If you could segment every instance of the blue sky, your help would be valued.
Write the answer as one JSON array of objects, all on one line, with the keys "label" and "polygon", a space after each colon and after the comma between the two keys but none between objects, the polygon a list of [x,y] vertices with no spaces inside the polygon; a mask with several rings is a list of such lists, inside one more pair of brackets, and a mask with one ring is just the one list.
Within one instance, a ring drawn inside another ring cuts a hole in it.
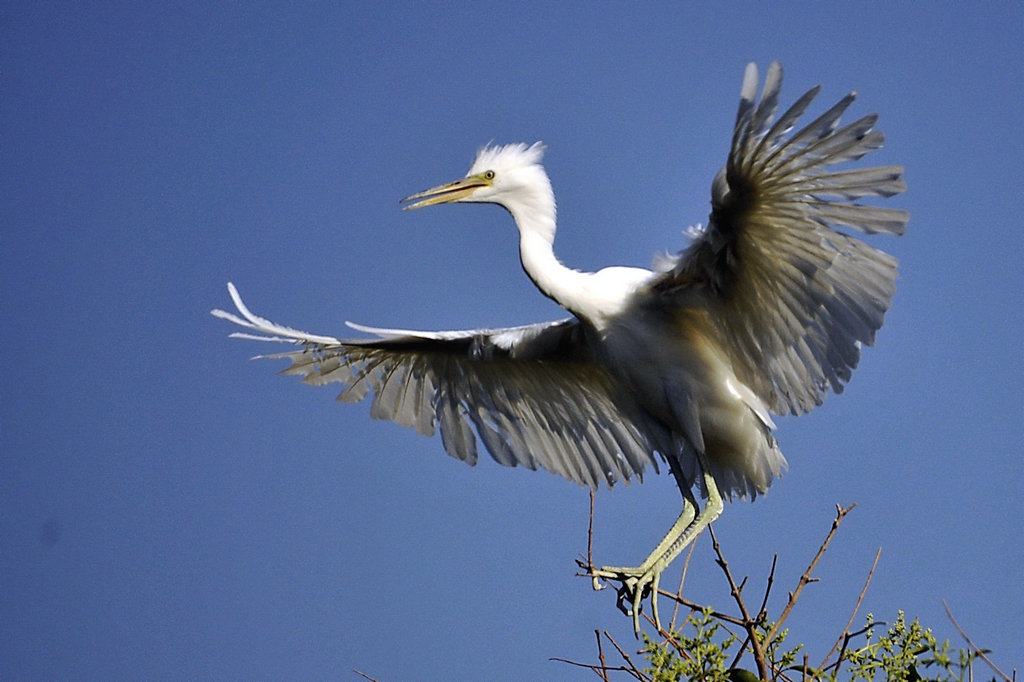
[{"label": "blue sky", "polygon": [[[313,389],[275,373],[280,364],[249,361],[259,344],[225,338],[230,328],[207,311],[229,305],[224,282],[234,281],[256,313],[325,335],[343,333],[343,321],[427,329],[512,325],[557,318],[561,310],[537,293],[519,268],[514,228],[504,211],[483,205],[400,212],[399,198],[464,173],[480,144],[544,140],[561,219],[556,251],[571,266],[648,265],[654,253],[684,246],[683,229],[707,217],[710,180],[725,158],[744,65],[780,59],[786,69],[783,102],[822,82],[816,113],[853,88],[861,94],[850,115],[878,112],[889,143],[872,161],[905,165],[909,191],[892,202],[912,213],[907,236],[871,240],[901,258],[901,278],[893,309],[847,390],[807,417],[780,420],[780,439],[791,469],[762,500],[729,504],[715,528],[734,570],[758,591],[777,552],[776,610],[833,521],[834,505],[856,503],[789,624],[818,658],[841,632],[878,547],[883,554],[862,610],[887,621],[899,608],[956,641],[941,602],[1005,670],[1024,663],[1018,623],[1024,608],[1022,377],[1020,126],[1024,9],[1020,3],[857,4],[844,8],[798,3],[663,4],[628,10],[620,3],[540,5],[177,3],[115,3],[8,3],[0,12],[0,301],[4,353],[0,397],[0,675],[3,679],[354,678],[354,668],[380,679],[589,679],[550,657],[595,661],[595,627],[632,646],[629,620],[575,572],[574,558],[586,548],[587,492],[550,474],[501,467],[488,459],[473,469],[444,455],[440,441],[368,417],[368,407],[335,404],[333,389]],[[642,484],[598,493],[595,550],[602,563],[641,560],[678,513],[679,497],[670,476],[651,476]],[[688,573],[687,597],[731,609],[708,539],[700,538]]]}]

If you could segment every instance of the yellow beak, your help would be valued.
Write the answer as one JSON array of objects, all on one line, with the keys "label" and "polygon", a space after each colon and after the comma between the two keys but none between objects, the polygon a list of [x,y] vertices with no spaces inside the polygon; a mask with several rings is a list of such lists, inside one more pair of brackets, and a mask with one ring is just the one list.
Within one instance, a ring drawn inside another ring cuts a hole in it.
[{"label": "yellow beak", "polygon": [[480,188],[490,186],[493,181],[484,173],[470,176],[414,194],[401,200],[403,204],[411,201],[416,202],[404,206],[402,210],[410,210],[438,204],[457,202],[467,198]]}]

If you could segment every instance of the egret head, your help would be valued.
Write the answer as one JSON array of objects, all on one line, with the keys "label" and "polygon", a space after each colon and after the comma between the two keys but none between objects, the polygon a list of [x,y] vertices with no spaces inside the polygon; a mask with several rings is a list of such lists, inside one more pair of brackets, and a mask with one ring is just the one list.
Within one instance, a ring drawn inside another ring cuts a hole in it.
[{"label": "egret head", "polygon": [[540,162],[546,147],[538,142],[531,145],[518,143],[501,146],[489,146],[481,149],[469,171],[464,178],[417,193],[402,200],[402,203],[411,202],[404,206],[405,210],[416,209],[437,204],[461,202],[494,203],[501,205],[514,214],[521,208],[537,205],[538,201],[549,203],[553,212],[554,200],[550,182]]}]

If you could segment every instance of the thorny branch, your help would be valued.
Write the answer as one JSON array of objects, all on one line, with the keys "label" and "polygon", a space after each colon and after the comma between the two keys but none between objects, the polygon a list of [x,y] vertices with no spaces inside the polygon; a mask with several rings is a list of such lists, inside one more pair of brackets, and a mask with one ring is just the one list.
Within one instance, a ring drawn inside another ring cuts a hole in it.
[{"label": "thorny branch", "polygon": [[978,647],[968,636],[955,620],[949,607],[945,600],[942,601],[947,616],[955,628],[971,649],[975,653],[1001,677],[1007,682],[1012,682],[1011,678],[1001,670],[986,656],[986,652]]},{"label": "thorny branch", "polygon": [[[829,531],[792,592],[788,593],[787,603],[780,616],[767,634],[761,640],[756,636],[757,626],[765,622],[767,605],[774,582],[778,556],[774,556],[759,609],[755,616],[751,617],[742,595],[746,579],[736,584],[713,530],[709,527],[717,562],[728,581],[730,592],[740,611],[739,617],[709,609],[707,614],[722,623],[727,631],[729,625],[743,628],[747,635],[729,668],[734,671],[745,653],[752,653],[759,677],[768,681],[770,665],[766,655],[807,584],[818,581],[813,573],[845,517],[856,505],[846,507],[836,505],[836,516]],[[608,672],[621,672],[643,682],[653,679],[647,672],[641,671],[622,647],[605,631],[595,630],[600,664],[587,664],[560,658],[550,659],[593,670],[603,682],[610,682]],[[881,557],[880,548],[876,554],[846,626],[817,669],[811,668],[808,663],[808,655],[804,654],[802,664],[788,669],[802,672],[803,679],[817,679],[818,675],[843,664],[848,644],[868,629],[850,630],[863,602]],[[688,659],[690,655],[674,635],[679,606],[687,607],[691,612],[704,611],[707,607],[682,596],[687,571],[695,546],[694,542],[687,555],[678,589],[674,594],[660,589],[657,594],[676,601],[669,629],[658,629],[658,635],[675,648],[677,655]],[[591,492],[586,557],[580,556],[575,563],[586,572],[577,575],[593,578],[596,590],[603,587],[594,575],[593,545],[594,497]],[[943,602],[947,615],[954,626],[967,643],[972,654],[984,661],[1004,682],[1016,682],[1016,670],[1012,677],[1001,671],[967,635],[955,620],[948,606]],[[625,665],[608,666],[602,642],[602,635],[617,650]],[[827,663],[838,650],[838,659],[832,663]],[[653,620],[646,614],[642,614],[653,627]],[[782,673],[781,679],[791,679]]]},{"label": "thorny branch", "polygon": [[[607,675],[607,665],[601,641],[600,631],[595,628],[595,634],[599,655],[599,659],[602,669],[600,674],[604,682],[609,682]],[[593,493],[591,490],[591,500],[593,500]]]},{"label": "thorny branch", "polygon": [[[777,564],[778,554],[773,556],[772,563],[761,604],[759,608],[757,617],[759,621],[766,617],[767,609],[767,604],[774,581],[774,575]],[[747,645],[751,640],[752,634],[748,629],[747,638],[742,644],[730,665],[730,668],[735,668],[746,651]]]},{"label": "thorny branch", "polygon": [[770,644],[774,639],[791,611],[804,587],[811,582],[818,581],[813,576],[813,572],[821,558],[824,554],[844,517],[856,506],[855,502],[846,508],[836,505],[837,515],[828,534],[806,570],[801,576],[795,590],[790,593],[787,604],[779,618],[765,639],[766,644]]},{"label": "thorny branch", "polygon": [[[769,668],[765,654],[765,647],[771,644],[807,584],[818,580],[812,575],[843,519],[855,505],[844,508],[837,504],[837,515],[828,534],[807,568],[801,576],[796,587],[789,595],[787,603],[779,619],[762,641],[756,635],[757,625],[763,621],[774,580],[777,556],[773,560],[763,597],[757,615],[751,616],[742,595],[746,579],[738,585],[734,579],[712,528],[709,529],[718,564],[723,571],[730,587],[730,591],[740,611],[739,617],[713,610],[708,611],[711,616],[723,622],[743,628],[747,636],[732,667],[735,667],[744,652],[749,651],[753,654],[760,679],[768,679]],[[601,633],[596,631],[600,664],[596,665],[576,662],[563,659],[552,659],[591,669],[607,682],[609,671],[627,672],[638,680],[648,679],[633,663],[629,656],[607,632],[603,633],[625,662],[626,666],[608,667],[601,641]],[[586,556],[578,558],[576,563],[584,571],[578,575],[592,577],[596,590],[601,587],[594,576],[593,547],[594,495],[591,491]],[[705,610],[704,606],[683,597],[682,592],[687,567],[694,548],[691,546],[677,593],[659,590],[658,594],[674,600],[677,604],[673,614],[673,628],[679,605],[687,607],[691,612]],[[659,634],[678,648],[669,631],[660,630]],[[858,609],[867,588],[866,583],[854,612]]]},{"label": "thorny branch", "polygon": [[842,661],[846,646],[852,636],[850,632],[850,628],[854,621],[866,594],[881,556],[881,548],[879,548],[876,555],[849,619],[840,636],[820,664],[818,669],[825,669],[828,661],[832,654],[842,645],[839,658],[837,662]]},{"label": "thorny branch", "polygon": [[[768,668],[762,644],[757,637],[756,630],[758,619],[751,619],[742,596],[742,585],[737,585],[732,575],[713,529],[709,526],[713,547],[717,557],[717,562],[723,571],[730,587],[730,592],[739,607],[742,619],[742,626],[747,634],[747,641],[751,647],[760,679],[767,679],[768,673]],[[767,638],[766,643],[771,641]]]}]

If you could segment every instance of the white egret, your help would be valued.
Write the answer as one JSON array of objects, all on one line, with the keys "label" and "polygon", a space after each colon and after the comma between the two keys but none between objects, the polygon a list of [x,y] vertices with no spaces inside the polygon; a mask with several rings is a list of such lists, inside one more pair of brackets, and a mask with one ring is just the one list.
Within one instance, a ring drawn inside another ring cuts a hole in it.
[{"label": "white egret", "polygon": [[[895,290],[896,259],[834,228],[853,228],[862,232],[902,234],[909,215],[903,211],[856,203],[861,197],[889,197],[905,190],[900,166],[831,170],[829,166],[858,159],[884,143],[871,114],[840,128],[840,117],[856,97],[852,92],[800,131],[790,134],[821,86],[811,89],[776,120],[782,69],[772,63],[758,102],[756,65],[746,68],[732,143],[725,167],[713,178],[710,220],[688,248],[648,269],[618,266],[587,273],[565,267],[553,253],[557,211],[551,185],[541,163],[543,145],[514,144],[482,148],[466,177],[408,197],[405,209],[455,202],[490,202],[507,208],[519,230],[522,268],[539,289],[573,314],[564,320],[512,328],[429,332],[350,326],[374,338],[344,339],[301,332],[253,315],[229,283],[239,315],[217,310],[212,313],[257,333],[232,335],[295,343],[303,349],[271,356],[290,359],[289,372],[314,385],[341,383],[340,401],[357,402],[373,392],[371,416],[409,426],[428,436],[439,429],[446,452],[472,465],[477,461],[476,436],[501,465],[540,467],[592,488],[637,476],[664,459],[683,493],[682,512],[662,541],[638,567],[601,567],[593,576],[619,583],[619,607],[632,614],[637,631],[641,601],[650,593],[657,623],[657,587],[662,570],[723,510],[723,499],[763,494],[787,464],[772,435],[772,414],[801,414],[820,404],[829,388],[839,393],[858,362],[862,344],[872,344]],[[701,511],[693,488],[708,499]]]}]

